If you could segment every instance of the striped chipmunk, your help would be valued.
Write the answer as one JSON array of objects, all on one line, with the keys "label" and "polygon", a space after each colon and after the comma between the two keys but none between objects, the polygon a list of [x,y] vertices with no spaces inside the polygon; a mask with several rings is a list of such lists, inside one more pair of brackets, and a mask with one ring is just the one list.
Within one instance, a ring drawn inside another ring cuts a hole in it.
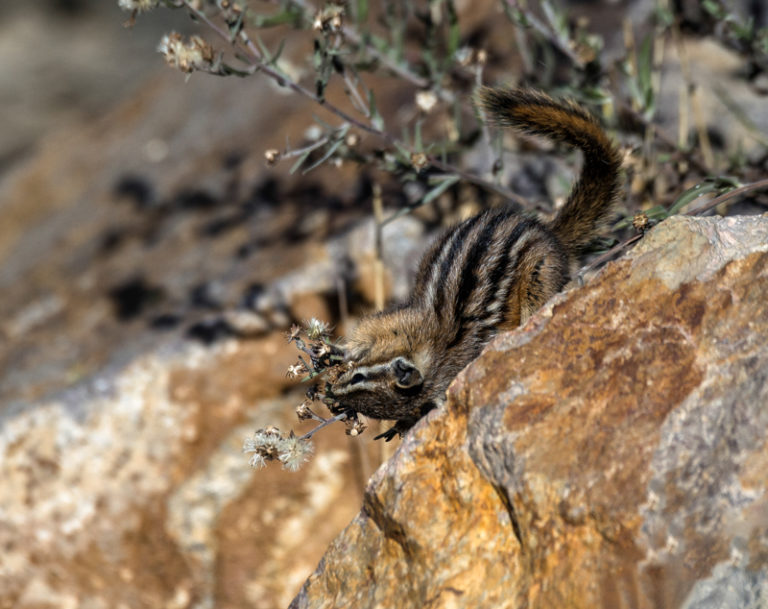
[{"label": "striped chipmunk", "polygon": [[610,213],[620,187],[621,154],[592,115],[572,101],[557,101],[542,92],[525,89],[481,88],[476,99],[490,122],[574,146],[583,152],[582,170],[566,201],[553,220],[546,222],[502,208],[489,209],[447,230],[432,243],[421,260],[412,294],[407,302],[361,320],[344,349],[349,368],[329,387],[335,413],[356,412],[372,418],[397,420],[395,426],[380,435],[388,441],[409,429],[420,417],[443,402],[448,385],[463,368],[476,357],[495,333],[521,326],[546,301],[565,286],[585,247],[592,241]]}]

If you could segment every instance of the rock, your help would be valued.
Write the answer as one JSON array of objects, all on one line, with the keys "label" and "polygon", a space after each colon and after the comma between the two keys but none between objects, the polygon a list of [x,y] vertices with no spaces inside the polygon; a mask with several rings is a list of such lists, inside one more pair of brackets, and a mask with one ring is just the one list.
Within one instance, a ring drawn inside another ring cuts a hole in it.
[{"label": "rock", "polygon": [[706,218],[674,217],[657,226],[631,254],[609,265],[587,286],[558,295],[521,329],[498,336],[450,387],[447,407],[428,414],[405,439],[392,459],[379,469],[367,488],[362,511],[335,541],[290,607],[340,607],[618,607],[753,608],[768,604],[768,367],[768,217]]},{"label": "rock", "polygon": [[104,371],[91,381],[17,412],[6,413],[0,435],[0,608],[105,607],[271,607],[287,605],[331,538],[352,516],[360,498],[358,469],[343,432],[319,434],[316,457],[296,475],[274,467],[258,472],[249,468],[242,441],[255,429],[270,424],[299,430],[292,412],[300,396],[279,397],[291,384],[285,377],[285,362],[295,358],[295,350],[278,334],[245,342],[222,341],[212,348],[185,343],[139,357],[125,367]]}]

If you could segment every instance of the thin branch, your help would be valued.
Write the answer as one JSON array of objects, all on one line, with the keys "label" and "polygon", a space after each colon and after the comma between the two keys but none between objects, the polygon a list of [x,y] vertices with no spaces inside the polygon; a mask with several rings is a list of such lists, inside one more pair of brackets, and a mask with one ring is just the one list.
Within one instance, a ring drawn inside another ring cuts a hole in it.
[{"label": "thin branch", "polygon": [[504,0],[507,5],[512,9],[517,11],[525,16],[525,19],[529,26],[545,38],[551,44],[569,58],[574,65],[579,69],[583,69],[585,65],[584,61],[574,52],[572,48],[565,43],[548,27],[536,17],[526,10],[521,8],[517,0]]},{"label": "thin branch", "polygon": [[645,127],[651,128],[659,139],[673,150],[673,158],[676,160],[684,160],[698,171],[706,175],[713,175],[715,172],[692,151],[681,150],[678,146],[675,138],[667,133],[662,127],[643,116],[643,114],[635,110],[628,104],[620,100],[618,102],[619,108]]},{"label": "thin branch", "polygon": [[452,165],[443,162],[433,156],[428,156],[430,165],[447,173],[452,173],[460,177],[467,182],[473,183],[483,188],[488,191],[493,192],[499,195],[523,209],[529,210],[533,208],[532,204],[525,198],[506,188],[486,180],[478,176],[459,169]]},{"label": "thin branch", "polygon": [[322,423],[297,439],[302,440],[306,440],[310,438],[317,432],[321,429],[336,422],[345,420],[348,416],[347,412],[343,412],[328,419],[324,419]]},{"label": "thin branch", "polygon": [[[347,122],[364,131],[377,136],[394,145],[395,139],[389,134],[379,130],[356,119],[343,110],[321,98],[311,91],[280,73],[265,63],[259,50],[249,38],[241,32],[241,39],[251,57],[251,61],[256,64],[256,70],[264,73],[281,85],[323,106],[330,112]],[[181,0],[182,4],[222,38],[234,46],[228,33],[218,26],[206,15],[200,10],[194,7],[189,0]]]},{"label": "thin branch", "polygon": [[[287,77],[265,63],[261,53],[243,30],[240,34],[240,40],[245,46],[254,72],[262,72],[274,80],[279,84],[320,105],[333,114],[361,130],[377,137],[393,147],[410,150],[408,146],[403,145],[399,140],[387,132],[376,128],[357,119],[337,106],[318,96],[313,92]],[[428,156],[429,163],[435,167],[454,174],[489,191],[495,192],[523,207],[530,208],[530,203],[526,200],[508,189],[501,187],[475,175],[466,172],[433,156]],[[225,30],[218,26],[202,11],[191,4],[191,0],[179,0],[193,15],[208,26],[220,37],[232,45],[236,44]]]},{"label": "thin branch", "polygon": [[[344,38],[365,49],[369,54],[386,67],[390,71],[419,88],[427,88],[431,84],[429,80],[415,73],[407,66],[395,61],[390,57],[369,43],[364,42],[357,30],[351,27],[344,25],[341,30]],[[308,14],[317,10],[316,8],[304,0],[293,0],[293,4],[299,7]],[[454,100],[453,94],[447,91],[441,91],[439,94],[441,99],[449,103]],[[271,0],[275,3],[279,3],[278,0]]]},{"label": "thin branch", "polygon": [[614,246],[580,269],[579,273],[577,275],[578,278],[582,278],[585,273],[593,269],[610,260],[614,255],[640,240],[643,235],[641,234],[637,234]]},{"label": "thin branch", "polygon": [[768,188],[768,179],[765,179],[747,184],[729,191],[708,201],[696,208],[689,210],[685,215],[695,216],[705,212],[733,198],[754,190]]},{"label": "thin branch", "polygon": [[690,68],[686,46],[678,27],[676,23],[671,26],[672,37],[677,49],[681,72],[687,88],[687,94],[690,104],[701,150],[705,165],[712,167],[714,164],[714,156],[706,124],[701,107],[700,98],[700,89],[694,81]]}]

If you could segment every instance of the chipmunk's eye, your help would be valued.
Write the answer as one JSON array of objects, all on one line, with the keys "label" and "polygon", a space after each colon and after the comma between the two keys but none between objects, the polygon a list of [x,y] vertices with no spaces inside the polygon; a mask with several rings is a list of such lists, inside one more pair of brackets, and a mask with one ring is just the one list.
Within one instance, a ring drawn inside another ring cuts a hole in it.
[{"label": "chipmunk's eye", "polygon": [[422,384],[423,377],[419,370],[410,362],[402,358],[396,358],[392,364],[392,370],[396,380],[396,384],[399,388],[406,389],[412,388]]},{"label": "chipmunk's eye", "polygon": [[366,376],[364,374],[360,373],[355,373],[350,380],[350,384],[352,385],[360,383],[366,380]]}]

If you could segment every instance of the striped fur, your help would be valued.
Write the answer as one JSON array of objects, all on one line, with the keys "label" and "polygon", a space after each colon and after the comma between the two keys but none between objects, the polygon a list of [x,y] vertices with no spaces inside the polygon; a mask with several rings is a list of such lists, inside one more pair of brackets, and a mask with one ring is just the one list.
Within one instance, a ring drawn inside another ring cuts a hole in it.
[{"label": "striped fur", "polygon": [[578,254],[595,236],[612,205],[619,188],[620,155],[592,116],[571,102],[557,102],[542,93],[526,90],[481,89],[478,102],[494,122],[579,147],[585,156],[582,172],[562,210],[550,224],[503,209],[487,210],[442,233],[422,257],[412,295],[406,304],[362,320],[346,347],[351,368],[331,387],[331,393],[338,401],[337,411],[351,410],[373,418],[398,420],[397,425],[383,436],[389,439],[409,428],[420,416],[443,401],[447,385],[465,365],[475,358],[494,333],[519,326],[569,280],[569,269],[578,258]]}]

